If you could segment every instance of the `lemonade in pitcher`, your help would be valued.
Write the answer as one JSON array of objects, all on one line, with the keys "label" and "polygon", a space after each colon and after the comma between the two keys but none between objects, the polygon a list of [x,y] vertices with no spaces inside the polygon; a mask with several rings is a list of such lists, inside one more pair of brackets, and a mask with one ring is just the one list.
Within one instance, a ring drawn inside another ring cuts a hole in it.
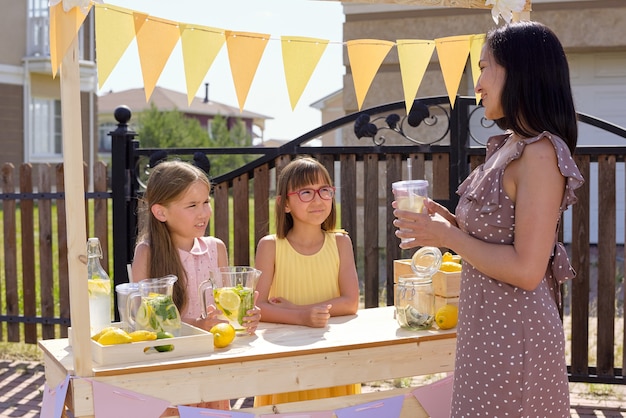
[{"label": "lemonade in pitcher", "polygon": [[151,294],[147,297],[143,297],[140,305],[137,311],[135,319],[136,324],[142,329],[157,332],[165,331],[177,336],[181,327],[181,319],[178,310],[173,301],[172,296],[168,295]]},{"label": "lemonade in pitcher", "polygon": [[247,311],[254,308],[254,289],[238,285],[234,287],[213,288],[213,295],[216,307],[223,312],[224,316],[236,330],[242,330],[244,324],[243,319],[246,315]]}]

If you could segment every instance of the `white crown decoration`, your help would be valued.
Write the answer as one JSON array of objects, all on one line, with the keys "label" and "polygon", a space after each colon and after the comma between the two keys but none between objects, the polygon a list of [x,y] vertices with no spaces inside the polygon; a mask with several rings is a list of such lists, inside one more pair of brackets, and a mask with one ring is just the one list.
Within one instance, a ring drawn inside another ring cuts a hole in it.
[{"label": "white crown decoration", "polygon": [[523,10],[527,0],[486,0],[485,3],[486,6],[492,5],[491,13],[493,19],[496,24],[498,23],[500,17],[509,24],[512,19],[512,12],[520,12]]}]

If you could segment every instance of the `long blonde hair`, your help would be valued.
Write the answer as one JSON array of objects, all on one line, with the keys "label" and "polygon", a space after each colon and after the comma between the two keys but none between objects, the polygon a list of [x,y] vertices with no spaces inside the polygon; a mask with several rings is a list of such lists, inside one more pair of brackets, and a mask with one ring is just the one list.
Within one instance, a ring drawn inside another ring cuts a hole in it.
[{"label": "long blonde hair", "polygon": [[148,271],[149,277],[157,278],[170,274],[174,274],[179,278],[174,286],[173,295],[174,302],[179,310],[183,310],[187,302],[187,277],[177,249],[173,243],[168,229],[165,223],[158,220],[151,211],[152,206],[156,204],[166,206],[179,199],[193,183],[200,182],[206,185],[209,191],[211,189],[209,180],[203,171],[188,163],[181,161],[169,161],[160,163],[154,168],[149,177],[140,207],[139,217],[140,223],[139,242],[145,241],[149,244],[150,256]]},{"label": "long blonde hair", "polygon": [[[293,218],[291,214],[285,212],[285,207],[288,196],[288,192],[312,185],[318,182],[327,184],[332,186],[332,180],[326,168],[318,161],[310,157],[299,157],[288,164],[281,171],[277,184],[277,193],[275,206],[276,234],[278,238],[285,238],[290,229],[293,227]],[[336,204],[334,196],[332,202],[332,208],[330,214],[322,224],[321,229],[325,231],[331,231],[335,229],[336,225]]]}]

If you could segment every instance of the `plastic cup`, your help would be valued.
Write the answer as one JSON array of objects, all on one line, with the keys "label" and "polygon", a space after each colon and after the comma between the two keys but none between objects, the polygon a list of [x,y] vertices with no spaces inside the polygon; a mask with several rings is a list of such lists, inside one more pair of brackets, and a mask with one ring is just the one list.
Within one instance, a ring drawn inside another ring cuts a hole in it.
[{"label": "plastic cup", "polygon": [[[424,201],[428,195],[428,181],[424,180],[405,180],[392,183],[392,189],[397,206],[398,209],[421,213],[424,207]],[[414,239],[401,239],[402,243],[408,243]]]}]

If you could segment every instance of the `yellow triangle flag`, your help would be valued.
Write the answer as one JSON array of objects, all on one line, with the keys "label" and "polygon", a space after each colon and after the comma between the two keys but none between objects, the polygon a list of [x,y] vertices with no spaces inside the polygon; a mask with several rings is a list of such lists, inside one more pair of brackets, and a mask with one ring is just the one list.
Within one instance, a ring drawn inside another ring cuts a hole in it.
[{"label": "yellow triangle flag", "polygon": [[435,39],[436,47],[445,84],[449,97],[452,109],[454,107],[456,96],[463,73],[470,51],[470,35],[455,36]]},{"label": "yellow triangle flag", "polygon": [[198,90],[203,80],[225,42],[225,37],[224,30],[215,28],[180,23],[180,29],[183,59],[186,83],[187,89],[188,103],[190,105]]},{"label": "yellow triangle flag", "polygon": [[288,91],[292,110],[294,110],[315,69],[329,42],[328,40],[302,37],[293,37],[283,36],[281,39],[283,62],[286,81]]},{"label": "yellow triangle flag", "polygon": [[176,22],[150,16],[147,18],[145,14],[135,13],[135,27],[137,43],[145,91],[146,101],[148,101],[165,66],[172,52],[180,37],[180,31]]},{"label": "yellow triangle flag", "polygon": [[361,109],[363,102],[373,80],[380,66],[394,43],[389,41],[368,39],[362,40],[352,40],[347,42],[347,49],[359,111]]},{"label": "yellow triangle flag", "polygon": [[[474,87],[476,87],[480,74],[480,70],[479,66],[480,56],[482,48],[485,42],[486,36],[485,34],[477,34],[471,36],[470,41],[470,58],[472,74],[473,82]],[[476,101],[477,105],[480,101],[481,97],[480,93],[475,93]]]},{"label": "yellow triangle flag", "polygon": [[135,31],[133,19],[133,11],[115,6],[100,4],[95,4],[95,27],[96,39],[98,44],[97,57],[98,81],[99,90],[104,84],[135,36]]},{"label": "yellow triangle flag", "polygon": [[408,115],[414,101],[435,47],[434,41],[430,40],[396,40],[405,99],[406,111]]},{"label": "yellow triangle flag", "polygon": [[265,34],[245,32],[226,31],[226,41],[230,65],[237,96],[240,111],[243,110],[248,93],[260,61],[270,36],[269,34]]},{"label": "yellow triangle flag", "polygon": [[[78,7],[74,7],[67,12],[64,11],[62,1],[49,9],[50,17],[49,35],[50,55],[53,79],[55,77],[62,61],[77,35],[86,15],[81,12]],[[91,8],[91,2],[88,7]]]}]

